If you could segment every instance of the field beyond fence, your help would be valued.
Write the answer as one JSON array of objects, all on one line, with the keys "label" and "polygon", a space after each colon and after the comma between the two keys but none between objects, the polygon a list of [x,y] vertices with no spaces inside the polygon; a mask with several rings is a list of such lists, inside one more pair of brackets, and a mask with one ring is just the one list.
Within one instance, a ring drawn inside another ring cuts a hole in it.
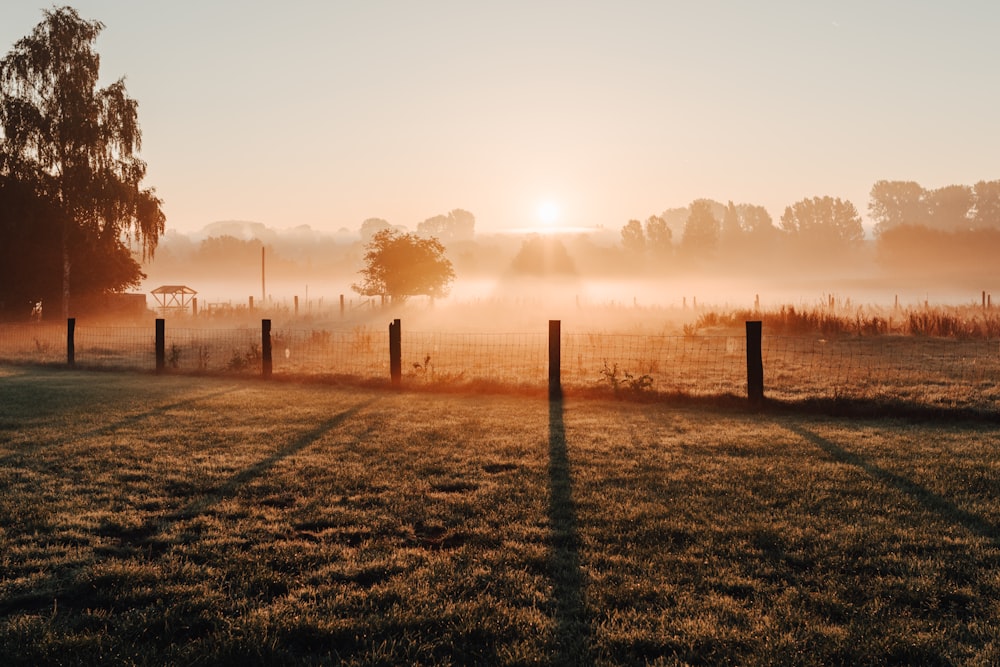
[{"label": "field beyond fence", "polygon": [[[937,408],[961,408],[994,413],[1000,408],[1000,340],[888,335],[872,336],[770,335],[765,321],[761,346],[765,394],[768,398],[795,401],[818,399],[854,399]],[[565,390],[604,389],[617,394],[747,395],[747,340],[745,335],[661,335],[576,332],[562,329],[560,379]],[[548,382],[549,351],[546,333],[459,333],[408,331],[404,320],[401,338],[401,385],[406,386],[492,386],[542,390]],[[0,324],[0,361],[51,365],[69,362],[83,368],[158,370],[155,327],[98,326],[35,324]],[[271,329],[269,375],[292,378],[334,378],[358,382],[390,381],[389,328],[307,329],[282,326]],[[196,374],[261,374],[268,341],[261,337],[262,325],[230,328],[175,328],[165,323],[159,364],[164,372]]]}]

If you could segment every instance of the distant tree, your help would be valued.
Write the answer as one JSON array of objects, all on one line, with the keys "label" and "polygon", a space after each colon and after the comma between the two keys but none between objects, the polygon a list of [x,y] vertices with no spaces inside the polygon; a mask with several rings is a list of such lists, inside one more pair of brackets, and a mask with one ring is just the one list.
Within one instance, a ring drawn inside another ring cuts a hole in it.
[{"label": "distant tree", "polygon": [[850,246],[861,242],[864,238],[864,231],[860,216],[851,202],[827,196],[804,199],[785,209],[781,219],[781,227],[795,239],[816,246],[824,246],[830,244],[837,246]]},{"label": "distant tree", "polygon": [[741,222],[739,212],[735,204],[730,200],[726,208],[721,224],[720,236],[721,240],[724,244],[732,244],[739,243],[742,239],[744,232]]},{"label": "distant tree", "polygon": [[972,217],[973,227],[979,229],[995,229],[1000,228],[1000,180],[992,181],[979,181],[973,187],[975,201],[974,212]]},{"label": "distant tree", "polygon": [[445,245],[458,241],[471,241],[474,237],[475,218],[473,214],[462,209],[455,209],[446,215],[437,215],[418,224],[417,229],[418,234],[428,238],[433,237],[438,238]]},{"label": "distant tree", "polygon": [[970,229],[974,212],[974,193],[971,187],[963,185],[950,185],[928,192],[926,197],[928,206],[928,227],[949,231],[961,231]]},{"label": "distant tree", "polygon": [[683,234],[683,230],[690,212],[688,207],[668,208],[658,216],[663,219],[671,231],[672,237],[680,238]]},{"label": "distant tree", "polygon": [[387,296],[393,301],[402,301],[411,296],[424,295],[434,297],[446,297],[450,284],[455,276],[451,262],[445,257],[443,245],[435,238],[425,239],[413,233],[401,233],[391,229],[382,229],[374,234],[372,239],[366,246],[365,267],[359,271],[364,280],[351,286],[353,290],[365,296]]},{"label": "distant tree", "polygon": [[[0,64],[0,122],[3,138],[0,148],[0,176],[26,184],[20,191],[32,191],[40,202],[35,211],[44,211],[44,220],[32,215],[31,219],[48,227],[47,252],[57,255],[60,263],[62,316],[68,315],[71,295],[117,291],[137,285],[144,276],[129,246],[137,243],[144,258],[152,257],[166,220],[154,190],[139,187],[146,173],[146,164],[136,156],[141,144],[136,102],[128,96],[122,79],[98,90],[99,57],[92,47],[103,27],[100,22],[83,20],[71,6],[43,11],[43,18],[30,35],[19,40]],[[21,237],[0,238],[0,245],[6,246]],[[50,267],[48,259],[38,266]]]},{"label": "distant tree", "polygon": [[[960,231],[972,229],[988,229],[1000,227],[1000,181],[980,181],[973,186],[951,185],[933,190],[926,190],[915,182],[893,181],[879,181],[872,187],[869,213],[876,222],[874,231],[877,238],[887,231],[900,226],[923,227],[945,231]],[[906,236],[911,238],[917,232],[909,231]]]},{"label": "distant tree", "polygon": [[621,232],[622,245],[625,250],[632,253],[641,254],[645,251],[646,245],[646,239],[642,224],[639,220],[632,219],[622,227]]},{"label": "distant tree", "polygon": [[363,244],[369,243],[377,233],[383,230],[391,229],[391,225],[386,220],[379,218],[369,218],[362,222],[360,229],[361,240]]},{"label": "distant tree", "polygon": [[651,215],[645,222],[645,235],[647,250],[655,257],[661,259],[670,256],[673,250],[672,239],[672,232],[666,221],[661,216]]},{"label": "distant tree", "polygon": [[778,231],[774,225],[773,220],[766,208],[758,205],[745,204],[741,204],[737,206],[741,228],[745,234],[759,238],[763,237],[765,238],[773,236],[774,233]]},{"label": "distant tree", "polygon": [[194,261],[203,266],[209,266],[215,269],[222,270],[238,267],[252,267],[254,271],[259,269],[261,254],[262,242],[256,238],[244,240],[230,235],[208,237],[201,241],[194,256]]},{"label": "distant tree", "polygon": [[712,254],[718,245],[721,227],[719,219],[713,214],[713,204],[717,203],[704,199],[700,199],[691,203],[689,216],[685,225],[681,245],[681,250],[690,257],[706,257]]},{"label": "distant tree", "polygon": [[720,244],[727,252],[727,262],[732,262],[737,257],[766,250],[777,238],[779,231],[774,225],[771,216],[764,207],[750,204],[734,204],[731,200],[726,208],[721,227]]},{"label": "distant tree", "polygon": [[868,207],[869,214],[875,222],[874,233],[877,238],[890,229],[903,225],[927,225],[929,216],[926,190],[916,182],[908,181],[894,181],[880,180],[874,184],[870,192],[870,199]]},{"label": "distant tree", "polygon": [[576,275],[576,269],[573,261],[561,240],[555,238],[532,235],[523,241],[521,248],[511,263],[511,272],[516,275],[541,277],[545,276],[554,277],[570,277]]},{"label": "distant tree", "polygon": [[990,280],[995,274],[996,258],[1000,252],[1000,229],[990,228],[950,231],[931,228],[926,226],[900,225],[884,232],[877,240],[877,258],[882,267],[895,275],[913,275],[927,281],[931,276],[936,284],[966,285],[977,280]]}]

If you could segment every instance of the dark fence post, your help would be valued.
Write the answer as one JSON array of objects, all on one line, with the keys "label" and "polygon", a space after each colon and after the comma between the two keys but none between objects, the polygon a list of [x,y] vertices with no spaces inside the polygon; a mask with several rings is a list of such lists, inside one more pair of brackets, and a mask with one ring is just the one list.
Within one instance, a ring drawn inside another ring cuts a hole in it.
[{"label": "dark fence post", "polygon": [[67,318],[67,363],[69,367],[75,367],[75,326],[76,322],[75,318]]},{"label": "dark fence post", "polygon": [[261,335],[262,363],[262,376],[266,379],[271,377],[273,365],[272,358],[271,323],[271,319],[262,319]]},{"label": "dark fence post", "polygon": [[394,386],[398,386],[401,382],[402,369],[401,354],[401,323],[400,319],[395,319],[389,326],[390,373],[391,381]]},{"label": "dark fence post", "polygon": [[548,343],[549,355],[549,370],[548,375],[549,395],[550,399],[558,399],[562,397],[561,382],[561,320],[549,320],[549,327]]},{"label": "dark fence post", "polygon": [[747,364],[748,398],[753,405],[760,405],[764,399],[764,387],[762,353],[762,321],[746,321],[746,344]]},{"label": "dark fence post", "polygon": [[165,320],[161,318],[155,319],[156,331],[155,337],[156,343],[156,373],[162,373],[165,367]]}]

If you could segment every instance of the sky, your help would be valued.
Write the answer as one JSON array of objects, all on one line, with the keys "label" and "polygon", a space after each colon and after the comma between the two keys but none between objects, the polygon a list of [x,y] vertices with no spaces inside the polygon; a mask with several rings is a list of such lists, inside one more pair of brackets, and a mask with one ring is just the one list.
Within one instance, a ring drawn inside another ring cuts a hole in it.
[{"label": "sky", "polygon": [[[777,223],[785,207],[806,197],[831,196],[851,201],[866,218],[869,192],[876,180],[914,180],[927,188],[1000,179],[1000,94],[995,68],[1000,59],[1000,3],[985,1],[873,0],[736,2],[671,0],[450,2],[178,0],[166,2],[79,0],[71,5],[84,17],[106,24],[97,42],[103,86],[122,77],[139,107],[147,180],[163,200],[169,230],[191,233],[216,220],[248,220],[283,229],[305,224],[319,230],[358,229],[365,218],[378,217],[414,230],[421,220],[461,207],[475,214],[479,233],[544,224],[611,228],[704,198],[765,206]],[[4,52],[42,20],[41,0],[5,0],[0,40]]]}]

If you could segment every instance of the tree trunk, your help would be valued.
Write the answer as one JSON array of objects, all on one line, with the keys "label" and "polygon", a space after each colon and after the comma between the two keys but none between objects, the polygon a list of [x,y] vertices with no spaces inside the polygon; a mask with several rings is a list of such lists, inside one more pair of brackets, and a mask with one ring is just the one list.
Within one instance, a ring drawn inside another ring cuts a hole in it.
[{"label": "tree trunk", "polygon": [[62,234],[62,297],[62,318],[65,319],[69,317],[70,288],[70,262],[68,238],[68,225],[64,219]]}]

